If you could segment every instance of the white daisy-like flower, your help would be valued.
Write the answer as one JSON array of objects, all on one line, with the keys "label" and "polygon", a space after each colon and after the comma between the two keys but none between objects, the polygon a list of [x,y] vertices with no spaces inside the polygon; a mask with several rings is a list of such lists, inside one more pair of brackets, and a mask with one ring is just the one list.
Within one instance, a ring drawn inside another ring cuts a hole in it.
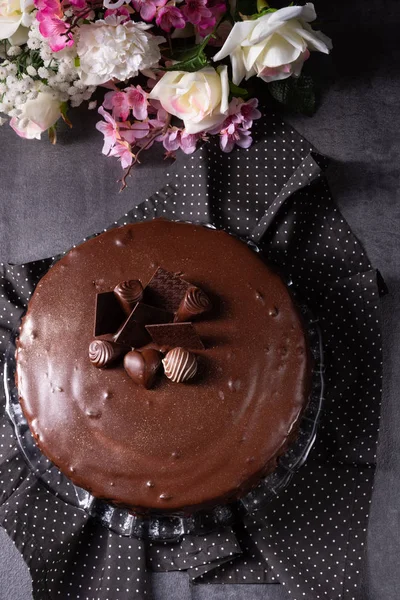
[{"label": "white daisy-like flower", "polygon": [[148,33],[151,25],[141,22],[121,22],[124,18],[111,15],[102,20],[80,26],[77,44],[77,53],[80,60],[79,73],[82,81],[87,85],[99,85],[113,79],[121,81],[137,76],[139,71],[150,68],[156,65],[160,59],[159,43],[165,42],[165,38]]}]

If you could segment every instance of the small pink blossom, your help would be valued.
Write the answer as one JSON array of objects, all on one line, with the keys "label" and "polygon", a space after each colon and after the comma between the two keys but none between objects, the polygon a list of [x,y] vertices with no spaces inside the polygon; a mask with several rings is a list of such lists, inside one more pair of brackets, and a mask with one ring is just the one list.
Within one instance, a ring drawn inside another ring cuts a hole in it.
[{"label": "small pink blossom", "polygon": [[105,18],[109,16],[115,15],[117,17],[124,17],[124,19],[121,19],[120,22],[121,24],[126,22],[130,20],[130,14],[126,7],[124,6],[117,9],[107,9],[105,12],[104,16]]},{"label": "small pink blossom", "polygon": [[132,86],[126,89],[126,94],[129,106],[131,109],[134,117],[138,120],[145,120],[148,116],[148,108],[147,95],[140,85],[136,86],[137,87]]},{"label": "small pink blossom", "polygon": [[180,148],[185,154],[191,154],[196,150],[197,144],[201,136],[198,134],[189,134],[183,130],[176,127],[171,127],[163,137],[163,144],[165,149],[169,152],[174,152]]},{"label": "small pink blossom", "polygon": [[103,107],[100,107],[98,110],[99,114],[103,117],[105,121],[101,121],[96,124],[96,129],[103,133],[104,137],[104,143],[102,151],[103,154],[108,155],[113,147],[120,138],[120,134],[119,132],[118,125],[114,119],[110,114],[105,111]]},{"label": "small pink blossom", "polygon": [[63,13],[60,0],[35,0],[35,5],[38,9],[36,17],[40,24],[38,29],[44,38],[48,39],[49,44],[52,51],[57,52],[68,46],[72,46],[74,42],[71,33],[68,32],[69,26],[63,19]]},{"label": "small pink blossom", "polygon": [[128,168],[132,163],[134,157],[129,143],[125,141],[117,141],[114,147],[109,151],[109,156],[115,156],[120,159],[121,165],[123,169]]},{"label": "small pink blossom", "polygon": [[149,22],[153,20],[156,15],[157,9],[158,7],[162,7],[166,4],[167,0],[131,0],[134,8],[137,12],[139,12],[141,17],[144,21]]},{"label": "small pink blossom", "polygon": [[253,98],[244,103],[243,100],[237,98],[233,98],[230,104],[229,109],[229,114],[236,116],[238,122],[246,129],[250,129],[252,126],[254,120],[260,119],[262,115],[260,111],[257,109],[258,105],[258,98]]},{"label": "small pink blossom", "polygon": [[228,153],[232,151],[235,145],[236,145],[242,148],[248,148],[251,146],[252,142],[251,132],[247,129],[243,129],[242,127],[237,127],[234,123],[230,123],[228,127],[221,130],[220,135],[220,146],[223,151]]},{"label": "small pink blossom", "polygon": [[112,91],[106,93],[104,99],[103,104],[104,108],[112,111],[112,115],[114,119],[120,119],[125,120],[129,117],[130,107],[127,95],[122,91],[116,92]]},{"label": "small pink blossom", "polygon": [[164,30],[164,31],[169,32],[173,29],[181,29],[185,27],[186,23],[181,11],[173,5],[169,4],[157,10],[157,14],[156,21],[157,26]]},{"label": "small pink blossom", "polygon": [[69,4],[78,9],[81,10],[87,7],[87,3],[86,0],[69,0]]},{"label": "small pink blossom", "polygon": [[226,11],[226,5],[224,1],[218,0],[206,0],[207,8],[210,12],[210,16],[203,18],[197,23],[196,28],[201,36],[204,37],[212,32],[215,26],[215,25]]},{"label": "small pink blossom", "polygon": [[150,127],[148,122],[135,122],[128,128],[121,131],[121,137],[131,145],[135,145],[137,141],[142,139],[146,137],[150,131]]},{"label": "small pink blossom", "polygon": [[215,23],[212,12],[208,9],[207,4],[207,0],[186,0],[186,4],[182,7],[181,11],[187,21],[197,26],[200,22],[207,23],[213,21],[214,25]]}]

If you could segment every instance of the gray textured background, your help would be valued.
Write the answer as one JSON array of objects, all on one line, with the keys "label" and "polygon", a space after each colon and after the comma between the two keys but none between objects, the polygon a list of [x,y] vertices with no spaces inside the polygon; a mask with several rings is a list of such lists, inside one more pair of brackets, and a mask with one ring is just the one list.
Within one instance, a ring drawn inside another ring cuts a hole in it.
[{"label": "gray textured background", "polygon": [[[313,119],[292,116],[287,119],[322,152],[333,159],[328,175],[333,194],[350,225],[365,247],[373,264],[380,269],[390,289],[390,295],[383,300],[384,357],[384,389],[378,463],[364,566],[364,589],[362,600],[398,600],[400,595],[400,435],[400,410],[398,404],[400,340],[399,311],[400,209],[399,196],[400,146],[399,136],[400,50],[398,35],[400,23],[400,0],[317,0],[316,7],[324,23],[323,29],[334,38],[335,49],[325,78],[334,80],[325,94],[320,110]],[[165,166],[161,159],[136,171],[127,191],[119,195],[116,182],[121,170],[116,162],[101,155],[101,136],[92,128],[97,116],[80,111],[71,115],[76,127],[62,134],[56,148],[45,142],[28,142],[18,139],[6,125],[0,132],[0,261],[22,262],[47,256],[64,250],[84,237],[103,228],[161,185]],[[287,600],[287,593],[279,586],[232,585],[220,586],[200,586],[193,589],[191,597],[187,579],[183,574],[156,574],[155,579],[155,600],[259,600]],[[14,546],[0,529],[0,600],[31,600],[28,571]]]}]

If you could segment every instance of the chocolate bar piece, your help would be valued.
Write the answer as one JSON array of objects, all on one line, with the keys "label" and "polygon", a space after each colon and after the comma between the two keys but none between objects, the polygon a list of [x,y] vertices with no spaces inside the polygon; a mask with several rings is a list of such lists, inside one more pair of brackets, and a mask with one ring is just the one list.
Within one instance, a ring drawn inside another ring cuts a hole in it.
[{"label": "chocolate bar piece", "polygon": [[112,291],[110,292],[104,292],[96,294],[95,324],[94,325],[94,336],[96,337],[107,334],[114,334],[125,320],[126,316],[116,297]]},{"label": "chocolate bar piece", "polygon": [[170,312],[176,312],[182,301],[188,288],[193,286],[177,275],[164,269],[159,267],[154,274],[144,290],[144,301],[148,304],[162,308]]},{"label": "chocolate bar piece", "polygon": [[188,322],[186,323],[174,323],[147,325],[146,328],[155,344],[166,349],[180,347],[187,349],[204,349],[204,346],[192,323]]},{"label": "chocolate bar piece", "polygon": [[128,318],[122,325],[114,337],[114,341],[120,344],[124,344],[134,348],[139,348],[150,342],[150,337],[144,325],[158,323],[170,323],[173,319],[173,315],[165,310],[139,302],[133,309]]}]

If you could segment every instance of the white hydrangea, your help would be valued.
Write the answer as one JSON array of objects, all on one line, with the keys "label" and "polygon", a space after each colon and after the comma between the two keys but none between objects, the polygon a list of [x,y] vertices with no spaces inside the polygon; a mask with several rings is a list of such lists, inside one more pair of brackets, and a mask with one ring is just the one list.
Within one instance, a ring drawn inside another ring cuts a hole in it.
[{"label": "white hydrangea", "polygon": [[122,81],[137,76],[139,71],[155,66],[161,58],[159,44],[165,41],[165,38],[148,33],[151,25],[141,22],[137,23],[132,21],[122,22],[124,18],[111,15],[102,20],[83,25],[79,28],[77,39],[77,51],[80,61],[79,71],[81,79],[86,85],[100,85],[112,79]]}]

